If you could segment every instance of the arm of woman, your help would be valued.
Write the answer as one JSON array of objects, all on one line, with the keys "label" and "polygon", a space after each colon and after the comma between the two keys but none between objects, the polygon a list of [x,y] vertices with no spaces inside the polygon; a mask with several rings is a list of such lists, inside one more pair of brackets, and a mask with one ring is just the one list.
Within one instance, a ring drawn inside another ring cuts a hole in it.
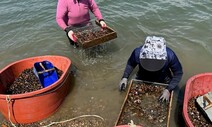
[{"label": "arm of woman", "polygon": [[68,26],[67,25],[65,21],[67,17],[66,15],[67,13],[67,1],[65,0],[58,0],[56,14],[56,21],[59,26],[62,30],[66,30],[64,29]]},{"label": "arm of woman", "polygon": [[101,19],[102,21],[103,17],[101,13],[99,8],[94,0],[89,0],[90,7],[89,5],[89,7],[91,11],[99,22]]},{"label": "arm of woman", "polygon": [[174,89],[179,83],[181,80],[183,73],[183,71],[182,66],[178,58],[174,52],[172,52],[172,55],[170,64],[170,68],[173,74],[173,78],[171,80],[167,89],[170,91]]},{"label": "arm of woman", "polygon": [[137,59],[139,59],[138,55],[140,50],[138,49],[140,48],[138,48],[134,49],[134,50],[131,54],[131,55],[128,60],[127,63],[126,67],[125,68],[124,73],[122,77],[123,78],[127,78],[128,79],[134,69],[138,64],[137,60],[138,62],[139,60]]}]

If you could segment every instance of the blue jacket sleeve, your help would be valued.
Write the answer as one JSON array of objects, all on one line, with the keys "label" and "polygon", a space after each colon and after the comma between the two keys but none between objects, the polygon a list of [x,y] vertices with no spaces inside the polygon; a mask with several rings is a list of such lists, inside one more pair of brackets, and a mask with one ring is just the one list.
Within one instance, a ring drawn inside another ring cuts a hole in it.
[{"label": "blue jacket sleeve", "polygon": [[169,57],[170,62],[169,60],[169,65],[171,70],[173,74],[173,77],[170,82],[167,88],[169,91],[172,91],[179,83],[182,77],[183,73],[182,67],[180,62],[177,57],[175,53],[173,51],[171,52],[172,53],[168,52],[168,55],[172,55]]},{"label": "blue jacket sleeve", "polygon": [[140,59],[138,58],[137,58],[139,53],[138,54],[139,49],[135,49],[132,53],[128,60],[127,64],[125,68],[124,74],[123,74],[122,78],[129,78],[130,75],[133,70],[137,65],[138,63],[137,64],[137,59]]}]

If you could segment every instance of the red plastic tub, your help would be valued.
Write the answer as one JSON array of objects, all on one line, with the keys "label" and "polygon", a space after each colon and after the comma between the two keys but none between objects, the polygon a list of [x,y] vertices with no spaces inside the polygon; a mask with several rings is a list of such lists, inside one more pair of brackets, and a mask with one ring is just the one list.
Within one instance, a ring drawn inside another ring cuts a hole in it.
[{"label": "red plastic tub", "polygon": [[[55,112],[59,107],[62,103],[69,91],[70,87],[70,81],[71,77],[69,76],[69,72],[71,64],[71,60],[67,58],[62,56],[36,56],[38,57],[33,57],[20,60],[12,63],[7,66],[0,71],[0,111],[3,115],[5,118],[14,123],[30,123],[38,121],[43,119],[49,116]],[[17,77],[21,74],[23,70],[33,67],[33,66],[35,62],[44,61],[44,60],[48,60],[49,61],[57,68],[63,71],[63,73],[59,80],[47,87],[39,90],[22,94],[17,94],[9,95],[5,94],[6,92],[7,87],[11,85]]]},{"label": "red plastic tub", "polygon": [[201,73],[203,74],[199,74],[192,77],[187,81],[185,90],[183,106],[183,115],[185,122],[188,127],[194,127],[194,126],[191,121],[188,115],[188,109],[187,111],[188,105],[188,103],[191,98],[196,97],[200,95],[203,95],[209,92],[210,91],[212,91],[212,73]]}]

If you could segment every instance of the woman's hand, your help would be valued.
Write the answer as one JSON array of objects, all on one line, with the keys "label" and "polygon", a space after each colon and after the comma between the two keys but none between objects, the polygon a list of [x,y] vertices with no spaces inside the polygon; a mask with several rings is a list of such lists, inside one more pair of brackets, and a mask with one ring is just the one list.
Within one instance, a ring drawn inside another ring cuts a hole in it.
[{"label": "woman's hand", "polygon": [[164,90],[163,91],[159,99],[159,100],[163,102],[164,101],[169,102],[170,94],[169,90],[166,89]]},{"label": "woman's hand", "polygon": [[69,38],[73,41],[76,42],[77,40],[76,36],[75,36],[73,31],[71,29],[68,33]]},{"label": "woman's hand", "polygon": [[106,22],[102,20],[99,22],[102,28],[103,28],[107,27],[106,23],[104,23]]}]

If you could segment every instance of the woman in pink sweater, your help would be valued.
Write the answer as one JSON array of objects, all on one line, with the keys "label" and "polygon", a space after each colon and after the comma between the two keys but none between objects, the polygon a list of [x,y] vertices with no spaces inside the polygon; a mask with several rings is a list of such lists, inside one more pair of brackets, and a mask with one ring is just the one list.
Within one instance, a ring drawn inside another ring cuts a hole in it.
[{"label": "woman in pink sweater", "polygon": [[89,10],[90,11],[94,14],[94,15],[101,25],[102,27],[106,27],[106,24],[98,7],[95,1],[93,0],[58,0],[56,15],[56,19],[57,23],[61,28],[61,29],[65,31],[72,45],[76,44],[76,39],[72,30],[73,27],[85,26],[85,25],[89,24],[90,18]]}]

